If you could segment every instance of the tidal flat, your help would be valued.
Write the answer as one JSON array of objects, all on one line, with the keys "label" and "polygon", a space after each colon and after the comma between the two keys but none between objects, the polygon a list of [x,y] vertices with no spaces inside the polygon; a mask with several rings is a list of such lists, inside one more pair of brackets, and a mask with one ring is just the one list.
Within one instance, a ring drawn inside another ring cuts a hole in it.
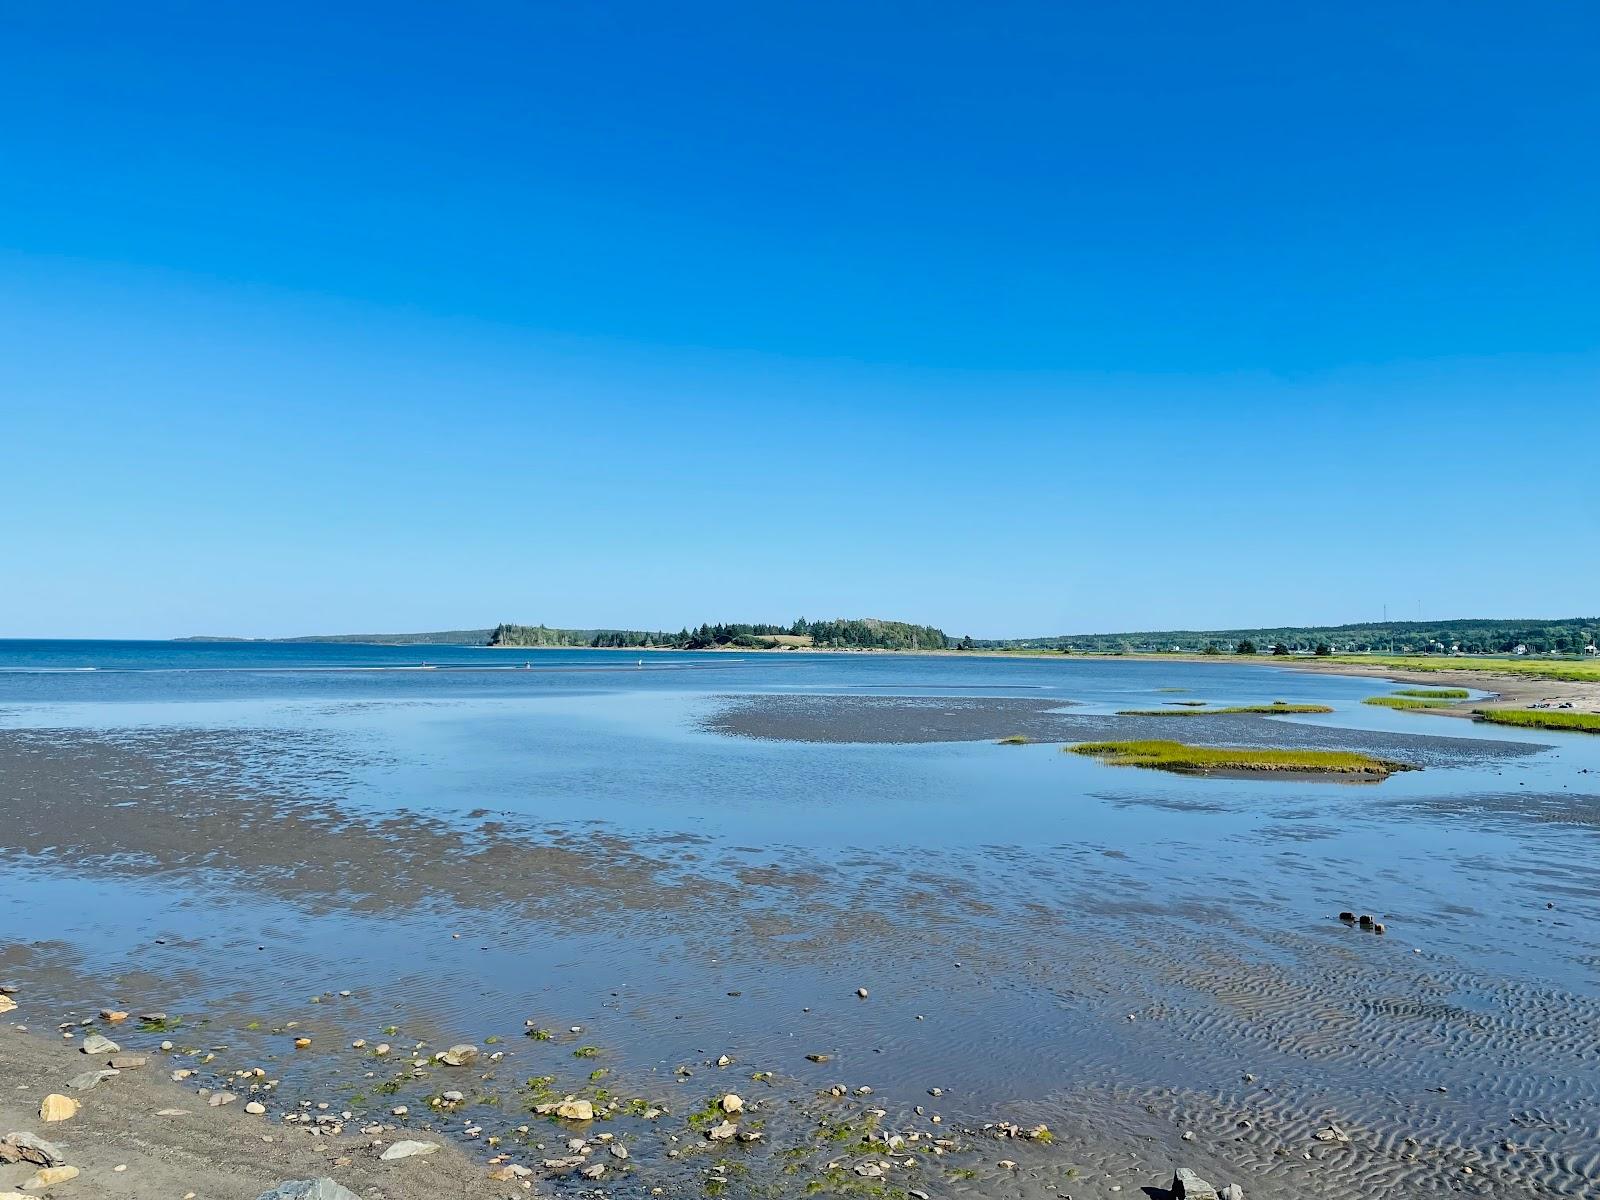
[{"label": "tidal flat", "polygon": [[[1361,705],[1372,681],[1220,664],[1021,662],[880,656],[676,657],[631,674],[577,655],[544,657],[540,670],[404,670],[390,652],[357,670],[218,669],[0,673],[1,980],[17,988],[7,1020],[58,1042],[58,1023],[110,1033],[205,1122],[200,1087],[259,1098],[261,1132],[312,1148],[318,1112],[372,1141],[444,1140],[453,1170],[528,1169],[485,1194],[594,1194],[1127,1196],[1165,1187],[1180,1164],[1253,1197],[1582,1196],[1598,1182],[1592,1135],[1600,1116],[1600,884],[1589,868],[1600,834],[1600,751],[1583,735],[1465,725],[1442,737],[1424,716]],[[1372,754],[1418,767],[1357,790],[1288,779],[1197,778],[1111,770],[1061,745],[1149,736],[1150,720],[1116,715],[1178,686],[1220,708],[1261,704],[1263,694],[1332,713],[1195,715],[1181,722],[1186,743]],[[362,1180],[443,1170],[443,1159],[372,1166],[342,1138],[327,1137],[326,1171],[354,1155]],[[731,1092],[743,1105],[725,1140],[705,1113]],[[162,1026],[105,1022],[103,1008],[169,1013]],[[572,1095],[597,1115],[578,1123],[538,1109]],[[1380,938],[1337,920],[1343,909],[1374,914],[1389,930]],[[468,1067],[435,1060],[458,1042],[478,1047]],[[108,1079],[83,1099],[111,1105],[123,1080]]]}]

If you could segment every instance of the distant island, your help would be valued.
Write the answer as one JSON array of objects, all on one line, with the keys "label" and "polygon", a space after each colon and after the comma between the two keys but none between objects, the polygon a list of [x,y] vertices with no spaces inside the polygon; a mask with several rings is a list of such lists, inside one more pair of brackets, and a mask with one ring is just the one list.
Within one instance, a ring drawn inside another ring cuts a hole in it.
[{"label": "distant island", "polygon": [[870,618],[809,621],[803,617],[788,625],[753,623],[707,623],[675,632],[616,629],[575,629],[507,623],[484,629],[400,634],[344,634],[265,639],[207,636],[174,639],[186,642],[249,642],[480,646],[490,648],[560,648],[705,650],[722,648],[772,650],[811,649],[935,650],[975,647],[971,637],[957,642],[936,627]]}]

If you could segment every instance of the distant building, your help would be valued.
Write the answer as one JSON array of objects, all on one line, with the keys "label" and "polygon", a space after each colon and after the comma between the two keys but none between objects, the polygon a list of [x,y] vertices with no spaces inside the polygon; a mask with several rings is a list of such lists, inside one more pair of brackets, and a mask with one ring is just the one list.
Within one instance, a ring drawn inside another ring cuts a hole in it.
[{"label": "distant building", "polygon": [[1519,643],[1513,648],[1513,654],[1518,655],[1526,655],[1528,652],[1527,645]]},{"label": "distant building", "polygon": [[1600,655],[1600,648],[1592,644],[1584,647],[1583,653],[1588,656],[1595,656]]}]

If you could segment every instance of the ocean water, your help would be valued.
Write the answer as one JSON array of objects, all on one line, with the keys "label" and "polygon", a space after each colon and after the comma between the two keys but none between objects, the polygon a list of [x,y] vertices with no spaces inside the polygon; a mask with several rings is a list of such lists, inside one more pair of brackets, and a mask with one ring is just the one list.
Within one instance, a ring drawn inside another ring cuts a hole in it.
[{"label": "ocean water", "polygon": [[[1250,1195],[1298,1194],[1291,1151],[1334,1116],[1357,1134],[1360,1163],[1332,1163],[1310,1194],[1415,1195],[1458,1190],[1461,1161],[1478,1162],[1475,1182],[1535,1194],[1584,1195],[1600,1081],[1600,742],[1362,706],[1384,683],[1252,664],[804,653],[697,654],[253,643],[0,642],[0,814],[8,817],[0,927],[13,932],[0,968],[31,980],[61,1008],[97,1009],[106,997],[201,1014],[242,1053],[275,1053],[249,1026],[304,1019],[308,997],[354,993],[314,1013],[342,1038],[394,1025],[431,1040],[502,1038],[525,1074],[544,1050],[518,1037],[527,1019],[594,1039],[613,1078],[653,1097],[686,1088],[674,1068],[722,1052],[780,1074],[800,1094],[840,1077],[903,1109],[938,1087],[950,1121],[1036,1118],[1082,1134],[1081,1157],[1105,1160],[1207,1128]],[[991,699],[1060,707],[1064,742],[1093,729],[1260,744],[1367,745],[1426,767],[1376,784],[1174,776],[1106,766],[1047,744],[1001,747],[981,715]],[[840,713],[838,741],[755,739],[716,732],[718,714],[770,698]],[[849,740],[880,704],[978,715],[964,740],[878,745]],[[1294,718],[1119,720],[1114,713],[1179,700],[1324,702],[1334,713]],[[308,1057],[283,1067],[305,1087],[326,1087],[350,1064]],[[1390,931],[1378,938],[1337,921],[1341,909],[1375,913]]]}]

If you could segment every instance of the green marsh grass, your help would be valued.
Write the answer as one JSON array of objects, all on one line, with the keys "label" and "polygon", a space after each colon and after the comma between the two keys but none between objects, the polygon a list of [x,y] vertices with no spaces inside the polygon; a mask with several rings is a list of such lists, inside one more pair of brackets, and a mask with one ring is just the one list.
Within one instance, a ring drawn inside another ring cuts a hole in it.
[{"label": "green marsh grass", "polygon": [[1220,708],[1205,708],[1129,710],[1122,710],[1116,715],[1125,716],[1176,717],[1249,714],[1266,715],[1330,713],[1335,710],[1328,706],[1317,704],[1292,704],[1282,701],[1275,701],[1270,704],[1228,706]]},{"label": "green marsh grass", "polygon": [[1401,710],[1434,710],[1451,706],[1451,701],[1440,699],[1423,699],[1397,695],[1387,695],[1365,698],[1363,704]]},{"label": "green marsh grass", "polygon": [[1594,714],[1568,711],[1491,709],[1474,711],[1474,715],[1482,721],[1513,726],[1554,730],[1600,733],[1600,714]]},{"label": "green marsh grass", "polygon": [[1471,692],[1467,689],[1451,688],[1415,688],[1413,689],[1402,689],[1393,694],[1397,696],[1427,699],[1448,699],[1452,700],[1469,698]]},{"label": "green marsh grass", "polygon": [[1071,752],[1099,758],[1108,763],[1188,773],[1222,772],[1297,772],[1383,778],[1394,772],[1414,769],[1407,764],[1381,759],[1356,752],[1194,746],[1170,740],[1143,740],[1139,741],[1083,743],[1063,748]]},{"label": "green marsh grass", "polygon": [[1516,675],[1525,677],[1578,682],[1600,682],[1600,660],[1593,660],[1503,657],[1487,657],[1469,658],[1391,655],[1340,655],[1319,659],[1324,663],[1348,663],[1425,672],[1478,671]]}]

